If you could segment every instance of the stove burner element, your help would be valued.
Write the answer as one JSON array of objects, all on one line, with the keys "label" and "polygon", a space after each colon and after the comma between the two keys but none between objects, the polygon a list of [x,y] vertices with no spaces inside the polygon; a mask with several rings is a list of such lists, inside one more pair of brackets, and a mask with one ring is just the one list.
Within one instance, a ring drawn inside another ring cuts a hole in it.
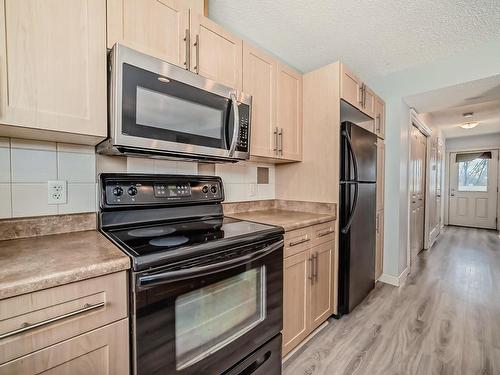
[{"label": "stove burner element", "polygon": [[154,228],[144,228],[134,229],[129,231],[128,234],[129,235],[133,237],[154,237],[167,235],[171,234],[175,232],[175,229],[171,227],[162,227],[158,228],[152,227]]},{"label": "stove burner element", "polygon": [[188,237],[183,236],[179,235],[177,236],[173,236],[158,238],[153,239],[149,241],[149,244],[154,246],[163,247],[171,247],[178,246],[185,243],[189,241]]}]

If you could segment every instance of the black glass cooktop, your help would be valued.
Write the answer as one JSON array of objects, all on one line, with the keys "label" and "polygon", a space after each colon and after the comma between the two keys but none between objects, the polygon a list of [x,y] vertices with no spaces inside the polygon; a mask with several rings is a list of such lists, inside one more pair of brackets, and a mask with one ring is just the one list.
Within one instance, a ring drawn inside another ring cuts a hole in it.
[{"label": "black glass cooktop", "polygon": [[204,220],[184,221],[159,224],[148,226],[136,226],[124,229],[116,229],[107,231],[107,234],[111,237],[132,256],[142,256],[160,252],[168,252],[189,246],[193,246],[211,243],[218,240],[239,238],[264,231],[268,231],[274,227],[262,224],[229,218],[211,218]]}]

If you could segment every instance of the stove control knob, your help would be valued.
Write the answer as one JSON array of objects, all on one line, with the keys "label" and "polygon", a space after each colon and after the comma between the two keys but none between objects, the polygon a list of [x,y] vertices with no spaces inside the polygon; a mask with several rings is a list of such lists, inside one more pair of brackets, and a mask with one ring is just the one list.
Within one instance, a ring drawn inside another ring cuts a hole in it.
[{"label": "stove control knob", "polygon": [[130,188],[129,186],[128,193],[131,196],[135,196],[137,193],[138,192],[136,187],[135,186],[131,186]]},{"label": "stove control knob", "polygon": [[123,189],[120,187],[118,186],[113,189],[113,195],[117,197],[121,196],[123,193]]},{"label": "stove control knob", "polygon": [[216,194],[217,192],[217,187],[214,185],[212,185],[210,189],[213,194]]},{"label": "stove control knob", "polygon": [[209,187],[205,185],[204,187],[203,185],[202,192],[205,194],[207,194],[209,190]]}]

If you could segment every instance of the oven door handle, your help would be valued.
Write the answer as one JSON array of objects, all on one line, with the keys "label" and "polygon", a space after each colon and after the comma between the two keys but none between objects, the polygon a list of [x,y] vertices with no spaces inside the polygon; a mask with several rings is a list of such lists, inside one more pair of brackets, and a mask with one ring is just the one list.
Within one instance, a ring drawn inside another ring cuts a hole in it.
[{"label": "oven door handle", "polygon": [[236,149],[239,136],[240,128],[239,110],[238,105],[237,98],[235,93],[231,93],[230,95],[233,111],[234,124],[233,127],[233,135],[231,145],[229,151],[229,157],[233,156]]},{"label": "oven door handle", "polygon": [[137,280],[137,290],[143,290],[148,289],[154,286],[193,278],[207,275],[238,267],[254,261],[268,255],[284,246],[284,241],[281,240],[253,253],[236,258],[210,265],[172,271],[168,271],[161,273],[140,276]]}]

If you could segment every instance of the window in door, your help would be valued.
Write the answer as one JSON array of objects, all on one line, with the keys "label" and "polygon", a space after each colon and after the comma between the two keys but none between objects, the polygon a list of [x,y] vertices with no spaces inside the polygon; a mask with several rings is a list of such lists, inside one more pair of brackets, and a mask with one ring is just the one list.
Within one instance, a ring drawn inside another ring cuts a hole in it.
[{"label": "window in door", "polygon": [[488,175],[489,159],[491,159],[491,152],[485,152],[483,153],[477,153],[457,154],[456,159],[458,166],[458,190],[464,192],[488,192]]}]

